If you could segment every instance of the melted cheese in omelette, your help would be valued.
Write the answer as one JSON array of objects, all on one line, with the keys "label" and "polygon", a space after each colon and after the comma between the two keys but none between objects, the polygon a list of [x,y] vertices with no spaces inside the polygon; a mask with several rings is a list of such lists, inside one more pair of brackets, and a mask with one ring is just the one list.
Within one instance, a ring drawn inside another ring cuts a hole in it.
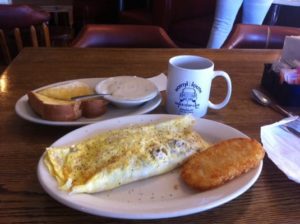
[{"label": "melted cheese in omelette", "polygon": [[193,118],[189,116],[185,116],[178,118],[158,123],[132,127],[107,132],[99,134],[72,146],[48,148],[45,155],[44,160],[49,171],[56,179],[61,189],[75,193],[85,192],[90,193],[111,189],[127,183],[142,179],[167,172],[179,166],[185,159],[198,150],[203,150],[208,147],[208,143],[205,142],[198,133],[192,131]]}]

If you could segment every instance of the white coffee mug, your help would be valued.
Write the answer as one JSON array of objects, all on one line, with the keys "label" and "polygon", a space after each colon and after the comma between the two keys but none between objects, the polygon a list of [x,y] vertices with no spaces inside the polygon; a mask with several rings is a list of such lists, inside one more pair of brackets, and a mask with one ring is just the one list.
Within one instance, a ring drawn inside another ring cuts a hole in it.
[{"label": "white coffee mug", "polygon": [[[227,73],[223,71],[214,71],[214,64],[211,60],[199,56],[187,55],[174,56],[169,60],[168,71],[167,96],[166,109],[168,113],[175,114],[191,114],[196,117],[203,117],[207,112],[208,107],[214,109],[220,109],[226,106],[230,100],[232,89],[231,79]],[[225,98],[222,103],[216,104],[212,103],[209,99],[212,81],[216,76],[221,76],[226,80],[227,86],[227,93]]]}]

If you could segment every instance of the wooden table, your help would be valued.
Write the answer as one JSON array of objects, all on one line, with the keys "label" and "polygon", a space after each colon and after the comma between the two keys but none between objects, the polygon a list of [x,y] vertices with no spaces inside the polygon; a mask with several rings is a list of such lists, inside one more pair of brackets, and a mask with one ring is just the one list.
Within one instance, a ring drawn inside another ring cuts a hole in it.
[{"label": "wooden table", "polygon": [[[226,71],[230,74],[233,84],[233,93],[231,101],[227,107],[218,111],[210,111],[205,117],[231,126],[258,140],[260,127],[280,120],[282,116],[268,108],[263,107],[253,102],[250,96],[250,90],[259,85],[264,63],[273,61],[279,56],[279,51],[271,50],[233,50],[173,49],[89,49],[53,48],[49,49],[28,48],[23,50],[0,77],[1,90],[0,101],[1,108],[0,125],[0,223],[165,223],[298,223],[300,219],[300,189],[299,185],[289,180],[266,156],[262,173],[255,185],[242,195],[228,203],[205,212],[182,217],[159,220],[137,221],[120,220],[90,215],[72,209],[62,205],[46,194],[38,182],[36,171],[38,161],[47,146],[74,128],[70,127],[53,127],[36,124],[23,120],[15,114],[14,107],[16,101],[30,90],[52,83],[72,79],[94,77],[102,77],[120,75],[137,75],[148,77],[158,74],[167,69],[168,59],[172,56],[182,54],[191,54],[204,56],[214,60],[216,69]],[[213,84],[213,101],[219,101],[223,97],[225,85],[221,79]],[[164,113],[163,105],[153,112],[156,113]]]}]

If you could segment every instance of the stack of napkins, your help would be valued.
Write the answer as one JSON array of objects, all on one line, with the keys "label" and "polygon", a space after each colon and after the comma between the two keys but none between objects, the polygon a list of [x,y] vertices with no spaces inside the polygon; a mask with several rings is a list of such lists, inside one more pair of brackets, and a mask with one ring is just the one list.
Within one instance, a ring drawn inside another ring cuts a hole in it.
[{"label": "stack of napkins", "polygon": [[261,140],[264,148],[268,156],[277,166],[281,170],[286,174],[288,178],[300,184],[300,137],[288,131],[284,126],[294,125],[292,126],[300,132],[300,127],[295,126],[296,122],[292,121],[296,121],[300,123],[300,119],[297,115],[292,117],[289,117],[273,124],[261,127]]},{"label": "stack of napkins", "polygon": [[275,70],[280,73],[280,79],[281,83],[284,81],[289,84],[300,85],[300,36],[287,36],[285,39],[281,57],[279,61],[273,63],[273,68],[274,72]]},{"label": "stack of napkins", "polygon": [[[297,66],[297,60],[300,60],[300,36],[287,36],[286,38],[285,36],[284,44],[281,57],[282,60],[289,63],[296,67]],[[295,61],[296,63],[295,65],[294,65]]]}]

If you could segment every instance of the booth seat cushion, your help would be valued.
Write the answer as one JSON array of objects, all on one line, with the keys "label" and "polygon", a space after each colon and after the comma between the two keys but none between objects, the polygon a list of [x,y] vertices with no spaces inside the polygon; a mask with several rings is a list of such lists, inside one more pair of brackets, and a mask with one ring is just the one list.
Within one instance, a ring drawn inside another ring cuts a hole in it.
[{"label": "booth seat cushion", "polygon": [[222,48],[232,49],[233,48],[245,48],[268,49],[282,49],[284,42],[286,36],[296,35],[300,35],[300,28],[281,26],[256,25],[244,24],[236,24],[228,38],[225,42]]},{"label": "booth seat cushion", "polygon": [[172,41],[168,35],[161,27],[149,25],[102,25],[90,24],[85,26],[81,32],[77,36],[72,44],[73,47],[78,47],[82,48],[89,47],[119,47],[124,48],[128,47],[143,48],[177,48],[176,44]]}]

